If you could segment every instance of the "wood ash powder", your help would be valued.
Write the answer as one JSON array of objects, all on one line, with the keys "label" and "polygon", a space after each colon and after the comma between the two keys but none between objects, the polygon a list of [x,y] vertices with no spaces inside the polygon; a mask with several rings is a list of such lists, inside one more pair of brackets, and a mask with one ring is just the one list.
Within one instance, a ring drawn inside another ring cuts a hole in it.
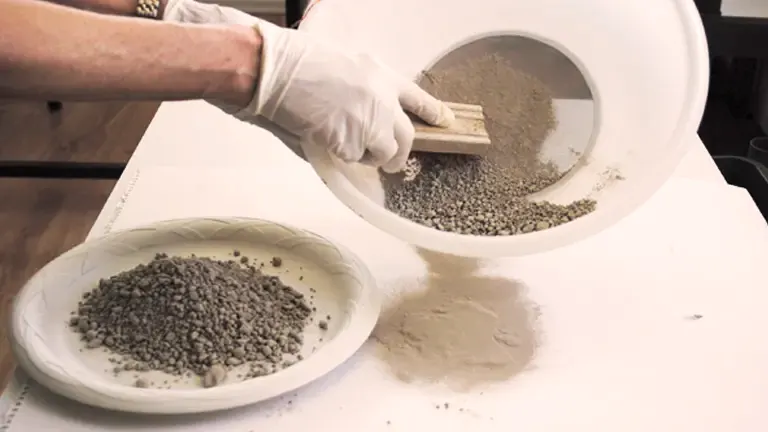
[{"label": "wood ash powder", "polygon": [[553,164],[541,162],[539,155],[542,145],[556,125],[552,96],[548,88],[539,80],[514,68],[499,54],[486,54],[438,71],[424,73],[419,84],[440,100],[482,105],[486,119],[486,126],[493,145],[489,153],[483,157],[449,154],[413,153],[405,174],[390,175],[381,174],[386,193],[385,207],[404,217],[432,228],[455,233],[487,236],[510,235],[546,229],[573,220],[594,210],[596,203],[592,200],[580,200],[567,205],[531,201],[526,197],[556,183],[564,175]]},{"label": "wood ash powder", "polygon": [[481,276],[479,261],[420,251],[428,270],[427,279],[416,282],[422,290],[410,290],[384,312],[374,331],[374,337],[379,343],[378,355],[398,378],[406,382],[444,383],[456,391],[471,391],[479,385],[508,381],[526,369],[533,360],[538,343],[538,313],[525,296],[526,287],[518,281]]},{"label": "wood ash powder", "polygon": [[[302,359],[300,352],[303,342],[303,331],[313,315],[313,308],[304,295],[281,282],[278,277],[265,274],[244,257],[238,262],[195,257],[185,258],[159,254],[150,262],[103,280],[92,291],[85,293],[69,323],[72,329],[80,334],[87,349],[105,348],[123,358],[114,372],[159,370],[172,375],[197,374],[203,377],[203,385],[207,387],[220,383],[227,370],[245,364],[250,364],[246,379],[271,374]],[[145,380],[137,380],[136,387],[146,387]]]}]

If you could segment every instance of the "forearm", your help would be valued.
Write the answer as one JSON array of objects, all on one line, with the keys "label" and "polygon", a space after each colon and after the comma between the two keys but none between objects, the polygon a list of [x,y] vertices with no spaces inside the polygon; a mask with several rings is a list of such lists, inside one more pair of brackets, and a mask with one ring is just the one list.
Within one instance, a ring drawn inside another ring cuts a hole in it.
[{"label": "forearm", "polygon": [[216,99],[239,105],[245,105],[253,92],[259,68],[261,38],[251,29],[246,27],[190,26],[146,20],[106,16],[31,0],[0,0],[0,96],[20,98],[52,98],[70,100],[159,100]]},{"label": "forearm", "polygon": [[[137,8],[137,0],[45,0],[50,2],[79,9],[112,15],[129,16],[134,16]],[[167,0],[161,0],[160,10],[164,10]]]}]

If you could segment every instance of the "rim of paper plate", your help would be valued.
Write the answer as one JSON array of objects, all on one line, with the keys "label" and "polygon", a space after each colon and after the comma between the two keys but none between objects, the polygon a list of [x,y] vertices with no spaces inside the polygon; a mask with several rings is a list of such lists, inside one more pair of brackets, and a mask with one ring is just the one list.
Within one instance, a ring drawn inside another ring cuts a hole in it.
[{"label": "rim of paper plate", "polygon": [[[272,398],[305,385],[327,374],[354,355],[371,334],[380,314],[381,301],[374,278],[365,264],[351,251],[314,233],[295,227],[255,218],[194,218],[168,220],[112,233],[78,245],[53,260],[34,275],[24,286],[15,299],[11,319],[11,347],[20,366],[36,381],[59,395],[90,405],[124,412],[175,414],[207,412],[244,406]],[[275,374],[213,388],[188,390],[139,389],[105,379],[89,379],[84,382],[67,373],[66,366],[58,361],[56,354],[44,344],[35,333],[33,311],[35,298],[56,285],[56,278],[48,277],[47,272],[66,260],[84,264],[88,254],[106,253],[107,248],[119,246],[133,248],[137,251],[163,245],[145,241],[157,232],[179,234],[192,233],[192,237],[185,237],[180,242],[234,241],[241,243],[263,244],[296,252],[306,251],[305,259],[321,266],[334,280],[345,285],[351,294],[343,304],[352,306],[346,317],[346,323],[332,339],[306,359]]]}]

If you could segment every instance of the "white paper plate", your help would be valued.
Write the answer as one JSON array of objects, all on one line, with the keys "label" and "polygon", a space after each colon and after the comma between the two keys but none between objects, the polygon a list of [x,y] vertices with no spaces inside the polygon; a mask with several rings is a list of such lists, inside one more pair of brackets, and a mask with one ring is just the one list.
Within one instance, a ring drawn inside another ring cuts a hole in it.
[{"label": "white paper plate", "polygon": [[[11,345],[19,363],[30,376],[54,392],[87,404],[115,410],[148,413],[190,413],[226,409],[258,402],[295,389],[324,375],[353,355],[369,336],[379,316],[380,298],[373,278],[364,264],[349,251],[307,231],[258,219],[189,219],[168,221],[115,233],[81,244],[52,261],[31,278],[17,297],[12,315]],[[84,292],[90,291],[100,279],[149,261],[158,252],[184,256],[192,254],[222,258],[229,256],[235,249],[262,262],[279,255],[284,261],[280,268],[264,267],[265,272],[278,275],[288,284],[307,295],[313,287],[318,320],[330,314],[329,329],[321,332],[316,321],[307,328],[302,353],[306,359],[272,375],[238,382],[231,371],[225,384],[205,390],[192,382],[174,383],[175,377],[158,372],[147,373],[146,378],[157,383],[168,380],[171,389],[142,389],[134,387],[134,373],[124,373],[117,377],[110,370],[115,366],[108,361],[109,354],[101,350],[83,350],[77,335],[66,326],[68,319]]]}]

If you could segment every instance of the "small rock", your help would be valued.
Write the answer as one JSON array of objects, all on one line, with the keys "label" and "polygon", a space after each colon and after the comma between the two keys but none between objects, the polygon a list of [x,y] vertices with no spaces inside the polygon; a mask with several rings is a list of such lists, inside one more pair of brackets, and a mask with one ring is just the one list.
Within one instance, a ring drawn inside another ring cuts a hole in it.
[{"label": "small rock", "polygon": [[202,383],[204,388],[209,388],[220,385],[225,379],[227,374],[226,368],[219,364],[211,366],[208,372],[204,375]]}]

